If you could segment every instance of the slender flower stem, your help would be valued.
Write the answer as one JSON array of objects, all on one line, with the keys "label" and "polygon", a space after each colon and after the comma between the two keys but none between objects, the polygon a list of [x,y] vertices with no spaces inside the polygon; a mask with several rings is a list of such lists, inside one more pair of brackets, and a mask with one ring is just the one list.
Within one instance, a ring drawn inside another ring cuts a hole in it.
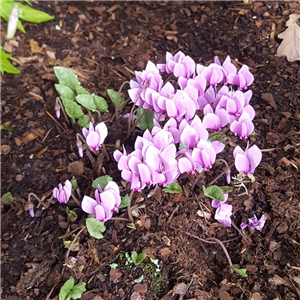
[{"label": "slender flower stem", "polygon": [[249,246],[250,244],[251,246],[251,243],[248,239],[238,228],[233,221],[231,223],[232,225],[239,233]]},{"label": "slender flower stem", "polygon": [[[214,183],[220,178],[224,175],[227,174],[227,167],[226,169],[212,180],[207,186],[210,186]],[[230,165],[229,168],[231,169],[234,165],[234,163]]]},{"label": "slender flower stem", "polygon": [[115,113],[111,119],[112,122],[115,116],[117,121],[118,123],[118,117],[119,111],[118,113],[119,105],[119,100],[122,88],[128,83],[129,84],[128,80],[127,82],[126,80],[120,87],[118,91],[117,100],[116,98],[115,107]]},{"label": "slender flower stem", "polygon": [[65,257],[65,264],[67,264],[68,259],[70,251],[71,251],[72,247],[74,244],[76,240],[79,236],[81,232],[85,229],[86,229],[86,226],[84,226],[76,235],[72,241],[72,242],[68,248],[68,250]]},{"label": "slender flower stem", "polygon": [[218,243],[221,247],[225,254],[229,264],[229,266],[232,268],[230,269],[234,268],[230,257],[226,248],[222,242],[218,239],[213,237],[209,237],[205,239],[203,239],[195,235],[191,234],[187,232],[184,233],[187,234],[187,235],[195,238],[205,243],[213,244]]},{"label": "slender flower stem", "polygon": [[133,196],[134,190],[132,190],[129,197],[130,200],[128,205],[127,208],[128,216],[131,223],[135,223],[134,222],[131,210],[131,201]]},{"label": "slender flower stem", "polygon": [[81,207],[81,203],[79,201],[73,193],[72,191],[71,196],[72,198],[79,207]]},{"label": "slender flower stem", "polygon": [[[144,110],[144,112],[142,114],[131,127],[130,129],[130,123],[131,123],[129,120],[128,125],[129,125],[128,128],[128,132],[126,138],[130,138],[129,137],[135,128],[138,123],[145,114],[146,112],[146,110]],[[129,114],[133,115],[134,115],[134,114],[138,109],[142,107],[142,105],[138,107],[138,108]]]}]

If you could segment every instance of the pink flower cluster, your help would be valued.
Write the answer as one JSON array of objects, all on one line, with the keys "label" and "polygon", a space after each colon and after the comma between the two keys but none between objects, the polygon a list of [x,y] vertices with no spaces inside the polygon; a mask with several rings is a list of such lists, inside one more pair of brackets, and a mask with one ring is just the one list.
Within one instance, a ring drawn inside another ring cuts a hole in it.
[{"label": "pink flower cluster", "polygon": [[197,171],[200,173],[205,169],[209,169],[215,161],[217,154],[223,150],[225,146],[221,143],[217,141],[211,142],[208,140],[209,134],[207,130],[203,125],[199,117],[197,116],[187,122],[184,118],[180,123],[173,118],[169,118],[162,129],[157,121],[151,132],[148,130],[144,131],[143,137],[137,137],[134,147],[134,151],[128,155],[125,149],[122,154],[118,149],[114,153],[114,157],[117,162],[122,178],[131,183],[131,189],[137,190],[141,190],[147,185],[154,185],[158,184],[166,186],[175,181],[179,175],[186,172],[191,174]]},{"label": "pink flower cluster", "polygon": [[[185,55],[180,51],[174,56],[167,52],[165,64],[160,64],[156,65],[149,61],[144,71],[136,71],[136,81],[132,80],[130,82],[129,96],[134,103],[139,106],[142,105],[144,109],[153,109],[156,120],[161,121],[167,118],[173,118],[179,122],[183,119],[189,120],[193,118],[197,111],[202,110],[205,116],[203,120],[205,127],[218,132],[223,127],[230,123],[230,130],[236,135],[243,139],[248,137],[254,131],[254,125],[252,121],[255,115],[254,109],[249,103],[252,96],[252,91],[242,92],[253,82],[254,78],[247,65],[243,65],[241,69],[237,71],[236,67],[232,64],[229,55],[222,65],[216,56],[215,62],[207,66],[196,64],[191,57]],[[169,82],[164,83],[161,75],[159,71],[164,71],[177,77],[179,89],[176,90],[174,86]],[[216,86],[220,84],[224,85],[220,89]],[[235,86],[238,90],[233,90]]]}]

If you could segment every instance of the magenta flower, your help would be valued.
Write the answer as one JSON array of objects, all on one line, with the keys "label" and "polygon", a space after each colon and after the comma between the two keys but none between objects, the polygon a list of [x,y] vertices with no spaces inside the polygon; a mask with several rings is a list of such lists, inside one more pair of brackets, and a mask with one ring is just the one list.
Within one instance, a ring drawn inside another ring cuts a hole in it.
[{"label": "magenta flower", "polygon": [[186,56],[183,52],[180,51],[173,56],[171,53],[167,52],[166,55],[166,64],[158,64],[157,66],[161,71],[165,71],[169,74],[173,73],[175,77],[179,77],[181,76],[187,78],[194,74],[195,72],[195,67],[196,65],[194,61],[190,56]]},{"label": "magenta flower", "polygon": [[196,169],[199,170],[206,169],[210,169],[215,161],[216,157],[216,152],[211,142],[204,140],[201,139],[193,150],[192,153],[192,157],[194,160],[196,165]]},{"label": "magenta flower", "polygon": [[83,134],[86,139],[86,142],[88,146],[94,150],[96,150],[100,149],[101,145],[104,141],[107,136],[108,132],[107,128],[104,122],[99,123],[94,129],[94,126],[90,121],[89,130],[83,127],[82,132]]},{"label": "magenta flower", "polygon": [[198,76],[199,74],[203,75],[206,79],[209,85],[213,86],[213,87],[217,85],[219,83],[224,82],[226,81],[226,77],[222,68],[222,67],[215,63],[211,63],[210,65],[206,67],[198,64],[196,68],[197,68],[197,72]]},{"label": "magenta flower", "polygon": [[57,187],[53,189],[53,197],[57,199],[60,203],[67,203],[71,196],[72,192],[72,185],[70,181],[68,180],[66,180],[64,186],[61,184],[58,185],[58,189]]},{"label": "magenta flower", "polygon": [[[130,85],[131,89],[128,90],[128,94],[131,99],[137,106],[144,105],[145,101],[145,94],[147,90],[159,92],[163,85],[163,80],[156,65],[149,60],[146,67],[144,71],[136,71],[135,73],[137,81],[130,80]],[[146,109],[148,107],[143,107]]]},{"label": "magenta flower", "polygon": [[119,188],[115,182],[110,181],[103,190],[98,185],[98,190],[95,191],[95,199],[88,196],[84,196],[82,203],[82,209],[87,213],[95,215],[97,221],[104,222],[112,217],[112,214],[118,207],[120,205],[121,199],[119,191]]},{"label": "magenta flower", "polygon": [[254,217],[249,219],[249,224],[243,223],[239,226],[241,226],[241,230],[244,231],[246,227],[248,227],[261,231],[264,226],[267,219],[266,215],[264,213],[261,218],[258,220],[256,216],[254,214]]},{"label": "magenta flower", "polygon": [[226,202],[228,198],[228,194],[224,194],[224,202],[221,202],[216,200],[212,200],[212,207],[216,208],[216,210],[214,218],[220,223],[228,227],[231,227],[231,221],[232,209],[232,205],[224,203]]},{"label": "magenta flower", "polygon": [[252,133],[254,129],[254,125],[251,119],[251,117],[248,113],[244,112],[239,118],[238,120],[234,120],[231,124],[230,126],[230,130],[236,135],[238,135],[241,139],[245,139],[246,138]]},{"label": "magenta flower", "polygon": [[240,89],[246,89],[247,87],[248,86],[252,84],[254,80],[254,76],[253,75],[250,71],[248,66],[244,65],[243,65],[241,69],[238,72],[238,74],[229,74],[228,77],[228,82],[231,84],[237,85],[239,88]]},{"label": "magenta flower", "polygon": [[262,153],[260,149],[255,145],[249,148],[249,144],[248,143],[246,150],[244,151],[238,146],[236,146],[233,152],[233,155],[235,159],[235,165],[236,169],[240,172],[242,172],[246,175],[253,174],[255,169],[259,164],[261,161],[262,157]]}]

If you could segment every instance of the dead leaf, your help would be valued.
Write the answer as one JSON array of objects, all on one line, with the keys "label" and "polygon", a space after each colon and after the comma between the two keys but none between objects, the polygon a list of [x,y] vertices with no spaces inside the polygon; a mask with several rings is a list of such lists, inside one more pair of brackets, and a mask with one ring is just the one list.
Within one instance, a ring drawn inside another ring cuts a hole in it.
[{"label": "dead leaf", "polygon": [[68,173],[70,173],[74,175],[75,176],[79,176],[83,174],[84,172],[84,163],[81,161],[75,161],[71,163],[68,166]]},{"label": "dead leaf", "polygon": [[272,284],[278,285],[282,285],[286,286],[292,290],[295,291],[295,289],[293,285],[289,279],[285,277],[283,278],[282,278],[276,274],[275,273],[274,277],[269,279],[269,282]]},{"label": "dead leaf", "polygon": [[273,95],[270,93],[262,93],[261,98],[265,101],[273,108],[276,110],[277,110],[277,106],[274,99]]},{"label": "dead leaf", "polygon": [[288,61],[291,62],[295,61],[300,60],[300,27],[299,22],[300,14],[290,14],[289,19],[286,23],[286,27],[288,27],[285,31],[279,34],[278,33],[278,38],[283,39],[277,50],[277,54],[279,57],[282,56],[286,56]]},{"label": "dead leaf", "polygon": [[122,275],[122,273],[117,269],[111,269],[110,272],[110,279],[113,283],[117,283],[121,277]]}]

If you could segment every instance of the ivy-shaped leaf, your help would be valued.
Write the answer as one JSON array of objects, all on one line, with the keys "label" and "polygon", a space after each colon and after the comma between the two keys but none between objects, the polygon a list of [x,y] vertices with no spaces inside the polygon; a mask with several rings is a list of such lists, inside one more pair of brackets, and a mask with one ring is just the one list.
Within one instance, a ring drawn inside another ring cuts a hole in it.
[{"label": "ivy-shaped leaf", "polygon": [[99,239],[103,238],[103,234],[101,233],[105,232],[106,228],[104,224],[104,222],[97,221],[95,218],[87,218],[86,221],[87,231],[88,229],[89,234],[97,239]]},{"label": "ivy-shaped leaf", "polygon": [[92,95],[94,96],[94,101],[98,111],[103,112],[108,112],[108,105],[105,99],[102,97],[96,95]]},{"label": "ivy-shaped leaf", "polygon": [[[152,130],[153,126],[154,112],[150,109],[146,110],[146,113],[145,110],[142,108],[141,108],[137,110],[136,119],[138,120],[142,114],[144,114],[138,122],[137,125],[138,128],[142,130],[146,130],[147,129]],[[145,111],[145,115],[144,113]]]},{"label": "ivy-shaped leaf", "polygon": [[125,100],[124,99],[119,93],[111,89],[107,89],[107,93],[110,99],[113,103],[119,107],[123,104]]},{"label": "ivy-shaped leaf", "polygon": [[[54,70],[55,74],[59,81],[59,83],[70,88],[71,90],[75,92],[76,91],[76,87],[80,85],[80,83],[77,76],[73,72],[66,68],[56,66],[58,67],[54,67]],[[75,95],[74,96],[75,98]]]},{"label": "ivy-shaped leaf", "polygon": [[214,185],[207,187],[207,188],[203,186],[204,195],[212,199],[222,202],[224,201],[224,196],[223,192],[221,188],[215,185]]},{"label": "ivy-shaped leaf", "polygon": [[130,202],[130,198],[127,193],[122,199],[120,204],[118,208],[120,208],[118,209],[124,208],[128,206]]},{"label": "ivy-shaped leaf", "polygon": [[75,97],[76,101],[87,109],[91,111],[96,112],[98,111],[96,104],[94,100],[94,96],[90,94],[81,94]]},{"label": "ivy-shaped leaf", "polygon": [[88,95],[91,93],[89,92],[84,88],[82,86],[78,85],[77,87],[76,85],[76,93],[79,95],[85,94]]},{"label": "ivy-shaped leaf", "polygon": [[78,125],[82,127],[89,128],[89,122],[90,124],[89,116],[87,115],[83,115],[77,122]]},{"label": "ivy-shaped leaf", "polygon": [[55,88],[59,94],[62,100],[67,98],[68,99],[74,101],[75,99],[75,93],[67,86],[63,84],[55,84]]},{"label": "ivy-shaped leaf", "polygon": [[75,102],[66,98],[61,98],[66,112],[71,119],[72,119],[73,123],[75,123],[75,119],[80,119],[84,114],[82,110],[81,106],[80,106]]},{"label": "ivy-shaped leaf", "polygon": [[177,182],[174,182],[170,184],[165,188],[163,190],[164,192],[169,193],[180,193],[182,192],[182,188],[181,187]]},{"label": "ivy-shaped leaf", "polygon": [[104,189],[108,183],[108,182],[113,181],[113,178],[107,175],[103,176],[101,176],[95,179],[92,184],[92,187],[96,189],[98,188],[98,185],[100,185],[101,189],[104,190]]}]

